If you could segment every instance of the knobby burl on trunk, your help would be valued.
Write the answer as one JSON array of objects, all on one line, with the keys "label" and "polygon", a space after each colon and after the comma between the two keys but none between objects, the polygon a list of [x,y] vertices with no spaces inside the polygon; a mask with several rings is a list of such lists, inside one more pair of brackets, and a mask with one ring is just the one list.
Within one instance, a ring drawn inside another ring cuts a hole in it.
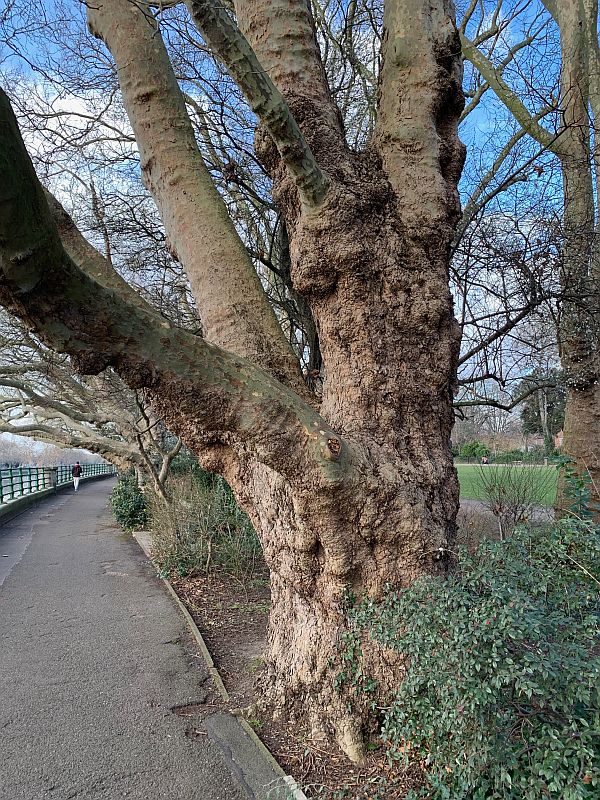
[{"label": "knobby burl on trunk", "polygon": [[[378,598],[386,585],[405,586],[422,574],[446,572],[455,532],[458,486],[449,446],[459,335],[448,286],[449,246],[459,213],[457,187],[465,152],[455,133],[462,105],[460,48],[449,1],[387,0],[385,11],[378,126],[374,139],[362,154],[350,151],[319,60],[310,13],[304,0],[236,1],[237,20],[247,39],[216,3],[190,0],[189,9],[204,36],[246,94],[261,123],[256,135],[256,150],[273,180],[273,196],[289,232],[292,284],[312,310],[322,350],[324,383],[320,402],[301,385],[290,351],[273,331],[273,319],[232,228],[219,230],[219,196],[211,193],[190,142],[184,106],[180,99],[154,19],[134,3],[100,0],[89,13],[92,30],[107,43],[117,63],[124,103],[145,161],[141,164],[181,263],[193,262],[193,283],[200,314],[210,320],[205,340],[176,328],[142,302],[75,237],[60,238],[58,230],[71,230],[60,207],[49,208],[24,151],[8,101],[2,96],[0,195],[1,300],[58,350],[70,353],[83,371],[96,372],[111,365],[130,386],[145,389],[156,413],[197,453],[203,465],[225,476],[256,526],[271,574],[272,598],[264,691],[276,710],[307,718],[315,734],[333,735],[351,758],[362,759],[370,720],[366,708],[353,707],[335,689],[346,591]],[[371,645],[364,654],[383,695],[401,676],[401,666],[384,650]],[[239,341],[232,332],[237,307],[235,278],[226,289],[232,308],[220,308],[214,280],[226,280],[228,259],[234,260],[247,316]],[[212,262],[202,264],[202,236],[191,248],[189,238],[194,217],[207,227]],[[151,130],[176,117],[179,121],[166,153]],[[176,202],[187,174],[180,159],[188,159],[199,180],[186,185],[186,202]],[[144,58],[130,59],[127,48],[137,41]],[[167,164],[178,158],[177,177],[173,180]]]}]

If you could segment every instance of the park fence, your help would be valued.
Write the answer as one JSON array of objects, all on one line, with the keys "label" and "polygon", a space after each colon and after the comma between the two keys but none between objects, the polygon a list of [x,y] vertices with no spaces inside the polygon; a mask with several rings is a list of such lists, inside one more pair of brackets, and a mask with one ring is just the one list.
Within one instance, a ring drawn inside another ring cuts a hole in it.
[{"label": "park fence", "polygon": [[[72,466],[61,466],[48,467],[9,467],[0,469],[0,505],[5,504],[22,497],[62,486],[73,480],[71,472]],[[116,474],[116,468],[110,464],[82,464],[82,478],[88,478]]]}]

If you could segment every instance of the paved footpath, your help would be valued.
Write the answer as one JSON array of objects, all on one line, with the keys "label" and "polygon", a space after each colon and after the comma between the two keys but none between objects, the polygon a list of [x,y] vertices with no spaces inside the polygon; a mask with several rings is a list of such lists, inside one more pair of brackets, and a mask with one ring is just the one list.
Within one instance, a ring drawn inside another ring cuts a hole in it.
[{"label": "paved footpath", "polygon": [[100,480],[83,483],[76,495],[69,491],[41,502],[0,529],[0,800],[115,800],[121,798],[144,800],[241,800],[248,796],[232,776],[215,743],[207,736],[189,738],[195,720],[173,714],[172,707],[202,702],[212,692],[202,660],[193,657],[183,618],[136,544],[115,529],[106,503],[112,482]]}]

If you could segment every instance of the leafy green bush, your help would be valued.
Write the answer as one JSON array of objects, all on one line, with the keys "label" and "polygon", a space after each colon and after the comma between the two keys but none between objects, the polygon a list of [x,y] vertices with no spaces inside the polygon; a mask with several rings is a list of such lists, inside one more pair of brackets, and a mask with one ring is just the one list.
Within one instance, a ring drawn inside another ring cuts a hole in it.
[{"label": "leafy green bush", "polygon": [[251,576],[261,561],[261,549],[259,541],[247,515],[238,507],[230,487],[222,478],[194,469],[186,475],[181,475],[169,481],[170,501],[168,506],[158,500],[153,503],[151,528],[153,539],[153,555],[165,577],[182,576],[208,572],[216,566],[237,575]]},{"label": "leafy green bush", "polygon": [[562,471],[561,479],[563,490],[563,510],[566,514],[574,516],[580,519],[591,519],[598,511],[596,504],[592,502],[592,478],[587,470],[580,471],[574,461],[569,456],[560,456],[557,460],[557,468]]},{"label": "leafy green bush", "polygon": [[471,441],[463,444],[460,449],[459,454],[461,458],[466,458],[469,462],[472,457],[479,460],[484,456],[489,456],[489,448],[481,442],[477,441]]},{"label": "leafy green bush", "polygon": [[495,454],[493,461],[500,464],[529,461],[534,460],[529,458],[529,454],[520,449],[512,449],[514,450],[501,451]]},{"label": "leafy green bush", "polygon": [[144,528],[148,521],[148,509],[146,500],[139,486],[135,477],[132,473],[126,473],[120,477],[111,494],[110,501],[112,510],[118,524],[126,530],[134,530]]},{"label": "leafy green bush", "polygon": [[600,529],[574,519],[549,529],[518,530],[505,542],[484,542],[472,556],[462,551],[460,570],[450,579],[423,578],[404,591],[389,594],[381,604],[366,601],[348,610],[357,641],[360,631],[406,655],[406,675],[383,714],[382,734],[389,746],[389,758],[404,762],[411,757],[426,764],[428,786],[406,797],[426,797],[430,800],[528,800],[575,800],[600,797],[600,582]]},{"label": "leafy green bush", "polygon": [[525,455],[525,461],[533,463],[543,463],[547,460],[556,458],[559,455],[554,446],[554,441],[553,437],[545,437],[545,445],[537,445],[531,446]]}]

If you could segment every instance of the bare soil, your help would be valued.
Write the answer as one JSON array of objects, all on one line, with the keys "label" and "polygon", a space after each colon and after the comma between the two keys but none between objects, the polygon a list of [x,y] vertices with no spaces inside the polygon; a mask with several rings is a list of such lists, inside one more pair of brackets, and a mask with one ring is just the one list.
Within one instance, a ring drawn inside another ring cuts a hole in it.
[{"label": "bare soil", "polygon": [[[421,771],[417,764],[406,771],[388,765],[383,745],[373,750],[366,764],[359,768],[335,748],[311,740],[306,731],[289,723],[272,720],[269,714],[255,711],[262,666],[262,656],[265,646],[270,597],[266,568],[260,577],[242,580],[221,571],[203,576],[172,579],[171,583],[190,612],[203,637],[230,696],[229,710],[244,715],[286,772],[292,775],[308,797],[336,800],[340,798],[354,798],[358,800],[401,800],[408,790],[421,782]],[[211,698],[211,703],[206,706],[206,714],[224,705],[218,698]]]}]

